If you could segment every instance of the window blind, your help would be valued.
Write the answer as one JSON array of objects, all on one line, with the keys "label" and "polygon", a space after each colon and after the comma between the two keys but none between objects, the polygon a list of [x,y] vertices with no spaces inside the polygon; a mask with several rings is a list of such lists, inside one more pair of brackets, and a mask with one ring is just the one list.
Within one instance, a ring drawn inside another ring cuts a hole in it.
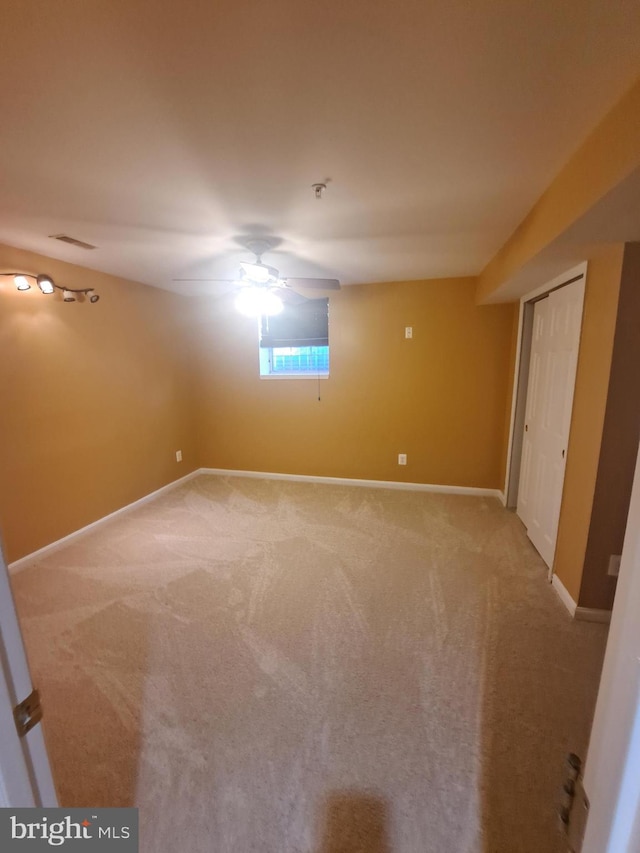
[{"label": "window blind", "polygon": [[310,300],[297,304],[285,304],[283,310],[280,314],[262,318],[260,344],[261,348],[293,347],[328,346],[328,298]]}]

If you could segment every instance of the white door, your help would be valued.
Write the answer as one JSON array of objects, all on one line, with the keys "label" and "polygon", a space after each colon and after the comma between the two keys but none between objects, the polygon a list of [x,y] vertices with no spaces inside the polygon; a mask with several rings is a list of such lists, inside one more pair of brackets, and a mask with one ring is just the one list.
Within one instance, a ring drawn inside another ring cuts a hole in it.
[{"label": "white door", "polygon": [[527,528],[528,536],[549,567],[553,565],[565,470],[580,336],[584,288],[584,279],[553,291],[535,304],[532,341],[517,512]]},{"label": "white door", "polygon": [[21,737],[17,734],[13,711],[15,705],[31,695],[33,687],[9,581],[9,577],[4,555],[0,546],[0,807],[26,807],[31,806],[52,807],[58,805],[43,734],[41,722]]},{"label": "white door", "polygon": [[517,513],[527,528],[529,527],[532,507],[534,460],[537,461],[534,439],[540,419],[541,396],[541,383],[543,378],[546,343],[548,336],[547,326],[548,318],[548,296],[535,303],[529,370],[529,374],[522,448],[522,454],[517,506]]},{"label": "white door", "polygon": [[590,805],[583,853],[639,853],[640,845],[640,620],[637,616],[640,612],[640,457],[639,453],[622,555],[620,573],[612,615],[611,625],[584,775],[584,786]]}]

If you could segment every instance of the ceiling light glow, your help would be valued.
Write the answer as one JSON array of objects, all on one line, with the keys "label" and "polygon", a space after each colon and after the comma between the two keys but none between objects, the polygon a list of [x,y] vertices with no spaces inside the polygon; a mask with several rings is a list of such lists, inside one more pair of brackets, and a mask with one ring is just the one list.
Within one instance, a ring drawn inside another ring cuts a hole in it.
[{"label": "ceiling light glow", "polygon": [[240,265],[245,278],[256,283],[267,283],[272,277],[271,269],[266,265],[259,263],[255,263],[241,262]]},{"label": "ceiling light glow", "polygon": [[252,317],[258,317],[263,315],[272,316],[281,312],[283,308],[282,300],[275,294],[266,289],[257,287],[244,287],[238,295],[235,301],[235,306],[237,310],[245,316]]}]

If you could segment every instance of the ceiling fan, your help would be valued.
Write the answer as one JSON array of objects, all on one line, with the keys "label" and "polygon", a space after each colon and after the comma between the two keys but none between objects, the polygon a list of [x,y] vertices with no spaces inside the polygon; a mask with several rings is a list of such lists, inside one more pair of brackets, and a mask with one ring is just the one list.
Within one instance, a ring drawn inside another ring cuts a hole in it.
[{"label": "ceiling fan", "polygon": [[229,284],[237,289],[236,307],[243,313],[251,315],[274,314],[281,312],[284,303],[299,303],[313,297],[305,295],[304,291],[317,291],[340,290],[340,283],[337,279],[292,277],[282,278],[278,269],[262,262],[262,255],[272,248],[272,244],[267,240],[251,240],[246,243],[246,248],[255,255],[255,262],[241,262],[238,278],[234,279],[192,278],[175,278],[174,282],[207,282]]}]

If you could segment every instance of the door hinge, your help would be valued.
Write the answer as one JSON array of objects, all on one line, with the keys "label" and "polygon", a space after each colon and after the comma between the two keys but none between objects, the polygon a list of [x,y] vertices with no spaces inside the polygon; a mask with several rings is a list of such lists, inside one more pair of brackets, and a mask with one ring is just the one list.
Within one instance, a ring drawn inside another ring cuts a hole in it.
[{"label": "door hinge", "polygon": [[581,853],[589,810],[589,801],[584,789],[582,773],[582,761],[577,755],[570,753],[567,759],[568,777],[563,788],[563,803],[559,811],[559,815],[568,837],[569,853]]},{"label": "door hinge", "polygon": [[16,728],[19,736],[23,737],[36,725],[41,721],[43,714],[42,707],[38,690],[34,688],[31,694],[24,700],[14,707],[13,712]]},{"label": "door hinge", "polygon": [[576,780],[576,790],[570,814],[568,830],[569,848],[570,853],[580,853],[583,845],[589,811],[589,801],[584,789],[582,775]]}]

